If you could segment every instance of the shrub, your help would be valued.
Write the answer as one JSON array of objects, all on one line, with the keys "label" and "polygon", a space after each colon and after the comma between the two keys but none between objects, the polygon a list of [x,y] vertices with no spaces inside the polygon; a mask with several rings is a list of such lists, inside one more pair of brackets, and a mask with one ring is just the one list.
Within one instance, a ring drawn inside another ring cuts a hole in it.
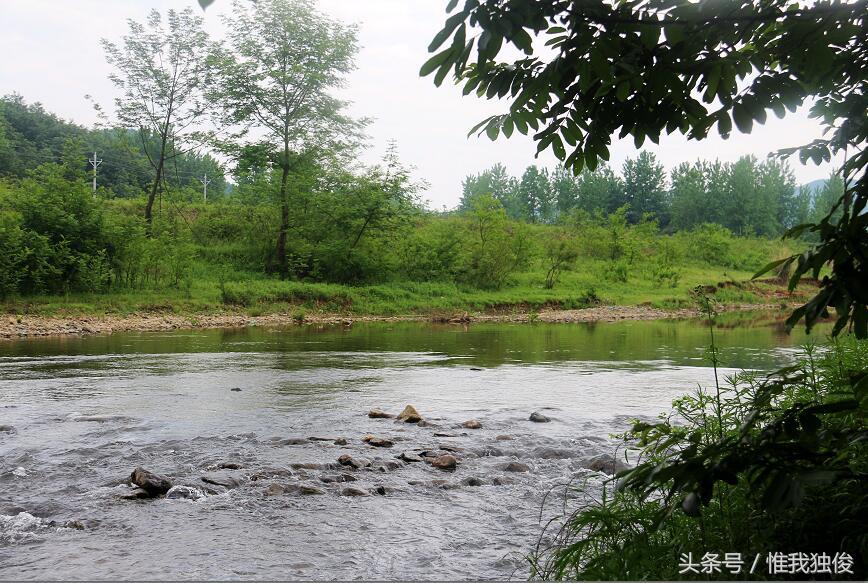
[{"label": "shrub", "polygon": [[[698,560],[706,551],[739,553],[748,560],[774,552],[847,553],[853,558],[853,579],[864,579],[868,545],[864,524],[868,523],[868,433],[864,422],[868,403],[868,342],[847,338],[833,341],[823,353],[808,345],[799,363],[764,378],[754,372],[734,375],[711,391],[702,389],[673,403],[674,412],[657,423],[637,422],[624,436],[625,446],[639,449],[641,464],[618,474],[617,489],[609,481],[602,496],[574,514],[559,533],[554,546],[531,557],[535,575],[545,578],[606,579],[680,579],[692,576],[681,572],[685,554],[691,552]],[[745,578],[725,571],[709,577]],[[710,575],[696,573],[693,578],[706,578]]]}]

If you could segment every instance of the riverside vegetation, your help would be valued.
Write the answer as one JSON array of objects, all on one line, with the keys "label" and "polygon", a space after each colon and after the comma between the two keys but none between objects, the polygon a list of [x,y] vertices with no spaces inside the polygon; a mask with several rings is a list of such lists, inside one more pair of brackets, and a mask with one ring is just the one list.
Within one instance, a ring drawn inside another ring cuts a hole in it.
[{"label": "riverside vegetation", "polygon": [[[576,176],[557,168],[552,174],[533,166],[514,179],[499,165],[466,179],[459,209],[440,212],[428,210],[419,198],[419,188],[392,149],[380,167],[339,170],[328,160],[294,165],[289,202],[294,210],[285,242],[286,273],[282,275],[276,242],[281,231],[280,171],[248,149],[236,162],[229,187],[221,166],[210,155],[179,154],[161,184],[149,224],[145,214],[148,203],[148,152],[158,147],[154,142],[130,143],[134,132],[89,130],[66,122],[12,95],[0,101],[0,257],[0,293],[6,312],[47,315],[165,313],[210,314],[233,310],[253,315],[287,312],[301,316],[317,312],[363,315],[445,314],[463,311],[535,311],[547,308],[573,309],[604,303],[675,308],[690,304],[686,293],[696,285],[721,283],[717,296],[722,303],[777,304],[791,300],[774,281],[745,283],[760,266],[805,247],[806,242],[782,242],[771,237],[807,218],[827,212],[842,184],[834,179],[815,189],[797,186],[785,165],[745,158],[735,164],[697,164],[674,169],[669,182],[662,166],[646,153],[628,161],[620,174],[606,168]],[[91,190],[86,151],[109,146],[96,195]],[[194,185],[198,170],[212,178],[207,201]],[[734,212],[753,200],[752,212]],[[732,215],[741,217],[741,224],[725,223]],[[712,222],[701,222],[699,207]]]}]

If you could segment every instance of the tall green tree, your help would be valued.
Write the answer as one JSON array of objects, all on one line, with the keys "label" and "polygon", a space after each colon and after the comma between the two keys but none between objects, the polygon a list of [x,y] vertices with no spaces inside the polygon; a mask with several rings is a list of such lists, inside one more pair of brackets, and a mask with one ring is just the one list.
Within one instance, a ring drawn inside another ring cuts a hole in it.
[{"label": "tall green tree", "polygon": [[276,246],[276,269],[283,278],[288,277],[287,238],[291,223],[291,177],[294,163],[304,159],[319,159],[346,150],[356,143],[363,123],[352,119],[344,113],[346,103],[333,95],[343,85],[345,77],[354,67],[354,56],[357,51],[356,31],[328,18],[314,9],[312,2],[301,0],[261,0],[255,3],[235,1],[233,12],[225,18],[229,39],[229,50],[222,50],[217,61],[220,81],[212,95],[222,106],[226,125],[237,129],[239,138],[247,137],[247,143],[269,144],[278,154],[280,225]]},{"label": "tall green tree", "polygon": [[616,175],[608,165],[604,164],[592,170],[586,170],[581,173],[577,180],[579,194],[578,199],[578,207],[592,214],[598,211],[608,214],[612,213],[626,204],[625,191],[623,181],[620,177]]},{"label": "tall green tree", "polygon": [[526,168],[519,183],[518,192],[520,208],[524,219],[532,223],[545,223],[551,221],[553,214],[553,208],[550,183],[547,169],[531,165]]},{"label": "tall green tree", "polygon": [[643,151],[634,159],[626,159],[623,168],[624,189],[626,197],[626,203],[629,204],[628,219],[632,224],[638,224],[646,213],[651,213],[664,224],[667,222],[666,209],[666,175],[663,166],[657,162],[656,158],[651,152]]},{"label": "tall green tree", "polygon": [[[128,20],[129,31],[120,45],[103,39],[102,43],[108,61],[116,71],[109,77],[122,94],[115,99],[116,115],[121,126],[138,130],[143,148],[147,153],[154,173],[144,213],[149,230],[153,220],[153,207],[157,196],[164,186],[168,160],[201,143],[199,124],[207,108],[203,93],[208,77],[208,36],[203,27],[203,19],[188,8],[181,11],[168,10],[165,20],[157,10],[152,11],[144,24]],[[156,136],[159,146],[154,153],[149,152],[146,143],[150,136]]]},{"label": "tall green tree", "polygon": [[506,168],[503,164],[498,163],[478,174],[479,175],[468,175],[462,183],[462,197],[458,207],[463,211],[467,211],[471,208],[473,198],[482,195],[490,195],[500,202],[510,218],[519,218],[521,214],[518,198],[518,182],[514,177],[510,176]]},{"label": "tall green tree", "polygon": [[[802,160],[820,162],[845,149],[852,153],[843,168],[844,175],[855,179],[839,201],[843,218],[834,224],[829,217],[791,233],[796,235],[808,228],[820,236],[819,247],[786,260],[795,264],[791,286],[809,271],[817,274],[827,265],[832,268],[815,297],[792,314],[791,324],[804,317],[809,328],[831,305],[836,307],[839,331],[853,318],[857,335],[868,338],[868,234],[868,174],[868,126],[865,122],[868,94],[864,90],[868,57],[865,29],[868,0],[829,0],[807,4],[794,0],[735,0],[721,3],[680,0],[577,3],[573,0],[481,0],[462,3],[452,0],[447,3],[448,20],[428,46],[433,55],[419,70],[440,85],[451,72],[466,94],[474,92],[480,97],[509,99],[508,112],[485,119],[475,127],[492,139],[515,132],[532,133],[539,152],[549,149],[570,168],[596,167],[600,160],[608,160],[612,136],[632,136],[636,145],[676,132],[698,141],[714,129],[728,137],[734,128],[748,134],[755,123],[765,123],[769,109],[781,118],[815,96],[810,115],[823,120],[829,131],[824,137],[798,149]],[[519,53],[506,59],[500,54],[508,44]]]}]

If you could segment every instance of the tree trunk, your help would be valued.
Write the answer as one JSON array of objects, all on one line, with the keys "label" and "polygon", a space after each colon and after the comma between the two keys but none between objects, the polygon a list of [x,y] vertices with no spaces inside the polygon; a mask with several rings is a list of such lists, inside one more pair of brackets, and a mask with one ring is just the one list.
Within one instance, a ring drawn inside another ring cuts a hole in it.
[{"label": "tree trunk", "polygon": [[288,190],[289,160],[288,151],[285,149],[280,188],[281,221],[277,244],[277,250],[278,273],[282,279],[287,279],[289,274],[288,269],[286,246],[287,234],[289,226],[289,209]]},{"label": "tree trunk", "polygon": [[158,164],[156,176],[150,192],[148,198],[145,210],[146,230],[149,237],[152,233],[153,211],[153,207],[159,188],[162,176],[164,162],[162,154]]}]

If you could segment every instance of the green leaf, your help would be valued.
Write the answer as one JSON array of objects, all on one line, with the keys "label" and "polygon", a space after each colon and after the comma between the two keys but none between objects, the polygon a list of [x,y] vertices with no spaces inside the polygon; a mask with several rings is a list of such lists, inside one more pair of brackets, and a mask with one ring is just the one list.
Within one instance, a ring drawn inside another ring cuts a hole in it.
[{"label": "green leaf", "polygon": [[719,133],[723,136],[727,136],[731,133],[732,129],[732,122],[729,116],[725,111],[720,116],[718,120],[717,128]]},{"label": "green leaf", "polygon": [[429,52],[433,52],[439,48],[452,34],[457,27],[464,21],[464,17],[463,13],[459,13],[452,16],[447,19],[443,29],[437,33],[429,45],[428,50]]},{"label": "green leaf", "polygon": [[792,257],[788,257],[786,258],[774,261],[766,265],[759,270],[753,275],[751,279],[756,279],[759,277],[772,270],[776,267],[789,262],[792,262],[794,258]]},{"label": "green leaf", "polygon": [[499,134],[499,126],[493,119],[492,122],[488,124],[485,131],[490,140],[496,140]]},{"label": "green leaf", "polygon": [[742,104],[738,103],[732,108],[732,114],[736,127],[743,133],[751,133],[753,122],[753,118],[749,110]]},{"label": "green leaf", "polygon": [[617,84],[616,90],[616,96],[619,101],[625,101],[628,95],[629,95],[630,85],[628,81],[622,81]]},{"label": "green leaf", "polygon": [[514,123],[511,117],[507,116],[503,121],[502,128],[504,135],[509,139],[513,133],[514,127]]},{"label": "green leaf", "polygon": [[443,65],[449,58],[453,50],[451,47],[433,56],[424,63],[420,69],[420,76],[425,77]]}]

